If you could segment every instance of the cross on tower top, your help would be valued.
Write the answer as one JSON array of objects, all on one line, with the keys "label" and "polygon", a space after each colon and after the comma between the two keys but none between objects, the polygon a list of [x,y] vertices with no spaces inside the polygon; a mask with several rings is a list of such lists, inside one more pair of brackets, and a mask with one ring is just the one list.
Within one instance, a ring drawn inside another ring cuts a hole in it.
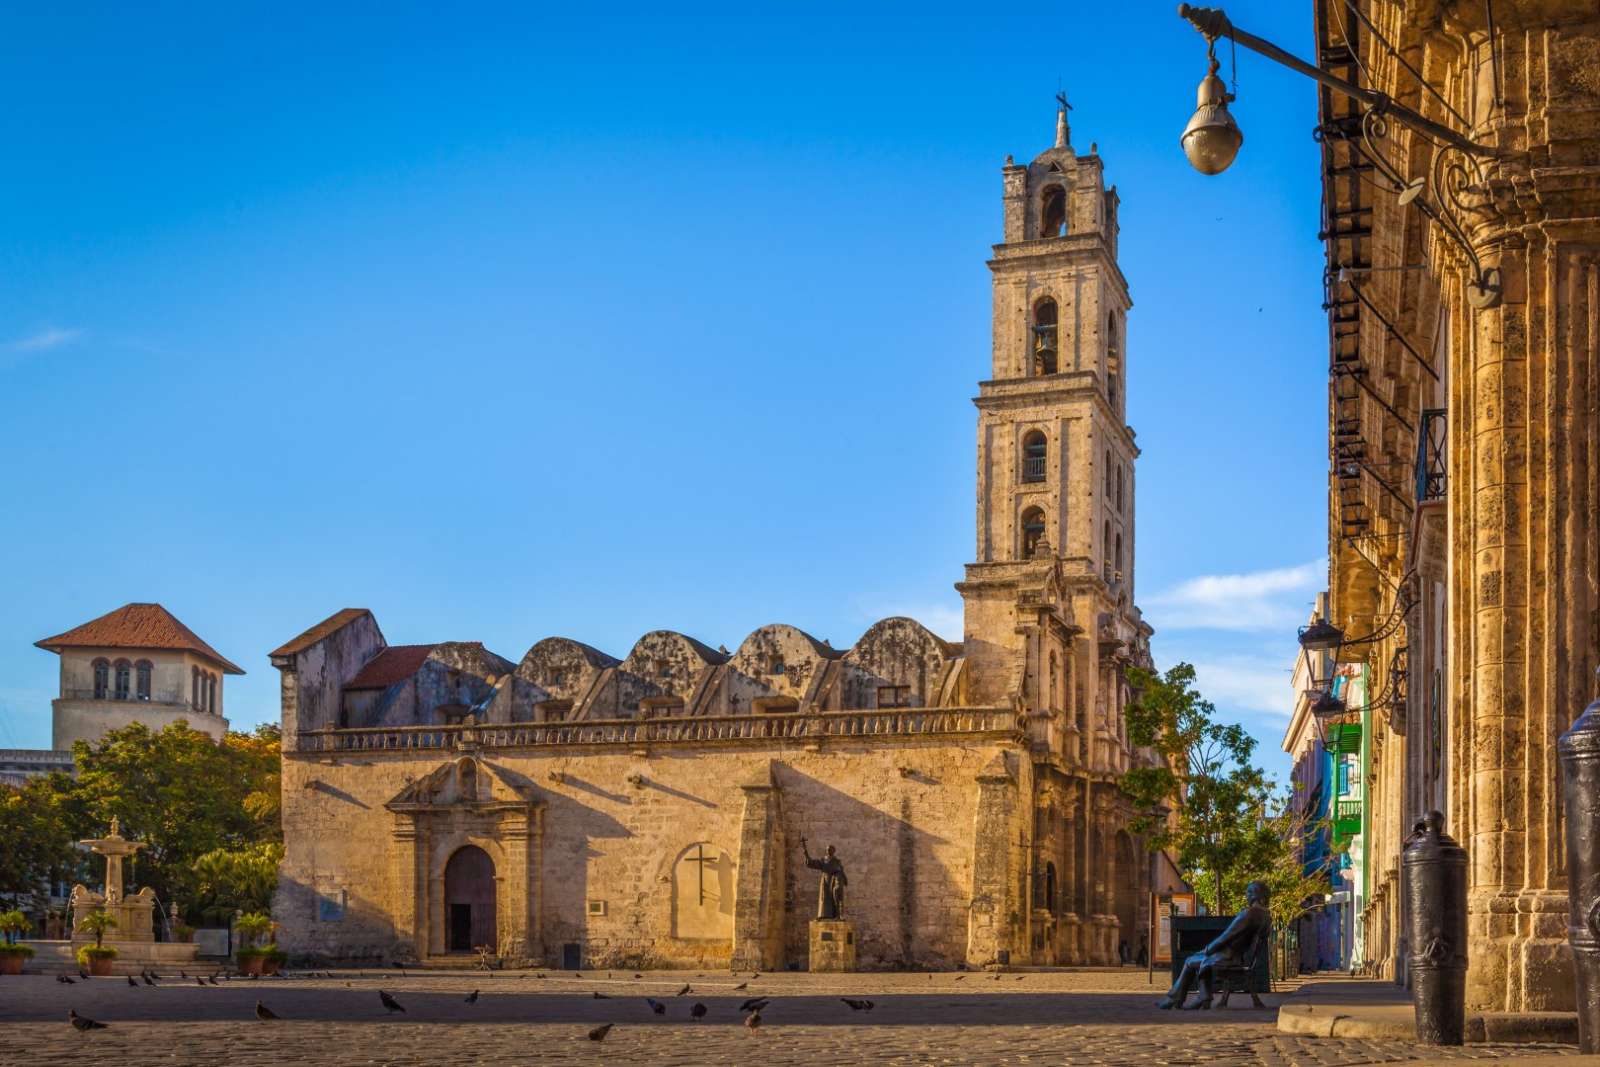
[{"label": "cross on tower top", "polygon": [[1068,101],[1065,93],[1062,89],[1056,93],[1055,97],[1058,107],[1056,129],[1055,147],[1059,148],[1068,147],[1070,140],[1070,130],[1068,120],[1068,112],[1072,110],[1072,106]]}]

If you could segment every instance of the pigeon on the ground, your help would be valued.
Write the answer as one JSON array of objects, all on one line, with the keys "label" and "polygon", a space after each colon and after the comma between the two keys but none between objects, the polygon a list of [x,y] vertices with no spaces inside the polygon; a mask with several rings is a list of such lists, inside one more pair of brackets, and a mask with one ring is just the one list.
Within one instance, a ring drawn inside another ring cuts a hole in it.
[{"label": "pigeon on the ground", "polygon": [[220,984],[215,974],[211,976],[209,976],[207,980],[209,984],[213,986],[217,986]]},{"label": "pigeon on the ground", "polygon": [[750,980],[756,980],[761,977],[760,973],[753,973]]},{"label": "pigeon on the ground", "polygon": [[77,1030],[81,1032],[108,1028],[106,1024],[78,1015],[75,1010],[69,1008],[68,1016],[70,1024]]},{"label": "pigeon on the ground", "polygon": [[958,982],[965,979],[967,975],[963,973],[955,978],[955,981]]},{"label": "pigeon on the ground", "polygon": [[189,977],[185,971],[180,969],[180,978],[186,981]]},{"label": "pigeon on the ground", "polygon": [[146,971],[142,971],[141,976],[144,982],[148,986],[156,986],[157,983],[152,975]]},{"label": "pigeon on the ground", "polygon": [[652,1012],[659,1016],[664,1015],[666,1011],[665,1005],[647,996],[646,1000]]},{"label": "pigeon on the ground", "polygon": [[871,1011],[874,1006],[872,1001],[866,1000],[847,998],[839,998],[853,1011]]},{"label": "pigeon on the ground", "polygon": [[697,1002],[691,1007],[690,1013],[691,1017],[696,1020],[702,1019],[707,1014],[707,1008],[703,1003]]},{"label": "pigeon on the ground", "polygon": [[479,997],[479,991],[475,989],[468,995],[464,998],[464,1002],[470,1004],[475,1004]]},{"label": "pigeon on the ground", "polygon": [[573,975],[575,979],[581,979],[582,977],[581,973],[577,971],[573,971]]},{"label": "pigeon on the ground", "polygon": [[397,1011],[403,1013],[407,1010],[400,1005],[398,1001],[385,991],[379,990],[379,994],[382,1005],[391,1014]]},{"label": "pigeon on the ground", "polygon": [[740,1012],[758,1011],[765,1007],[769,1002],[771,998],[764,996],[747,999],[739,1007]]},{"label": "pigeon on the ground", "polygon": [[636,972],[633,976],[634,979],[642,979],[643,975]]},{"label": "pigeon on the ground", "polygon": [[258,999],[255,1006],[255,1014],[258,1019],[264,1021],[271,1021],[280,1018]]},{"label": "pigeon on the ground", "polygon": [[593,999],[610,999],[607,995],[602,993],[598,991],[594,991],[592,994]]},{"label": "pigeon on the ground", "polygon": [[591,1029],[588,1033],[589,1040],[596,1042],[602,1042],[615,1024],[611,1023],[606,1023]]},{"label": "pigeon on the ground", "polygon": [[65,975],[59,975],[55,978],[58,984],[75,984],[75,980]]},{"label": "pigeon on the ground", "polygon": [[79,978],[88,982],[91,976],[81,966],[78,971]]},{"label": "pigeon on the ground", "polygon": [[536,973],[534,976],[535,979],[539,979],[541,980],[545,978],[545,975],[542,973]]},{"label": "pigeon on the ground", "polygon": [[744,1024],[747,1028],[754,1030],[760,1027],[761,1023],[761,1016],[759,1011],[752,1011],[746,1018]]},{"label": "pigeon on the ground", "polygon": [[127,983],[129,986],[137,988],[138,984],[132,975],[126,976]]},{"label": "pigeon on the ground", "polygon": [[743,982],[733,988],[736,991],[744,990],[748,988],[748,982]]},{"label": "pigeon on the ground", "polygon": [[693,990],[690,984],[687,983],[678,991],[677,996],[683,996],[688,994]]},{"label": "pigeon on the ground", "polygon": [[205,984],[204,980],[200,976],[196,976],[194,980],[197,986],[204,988]]}]

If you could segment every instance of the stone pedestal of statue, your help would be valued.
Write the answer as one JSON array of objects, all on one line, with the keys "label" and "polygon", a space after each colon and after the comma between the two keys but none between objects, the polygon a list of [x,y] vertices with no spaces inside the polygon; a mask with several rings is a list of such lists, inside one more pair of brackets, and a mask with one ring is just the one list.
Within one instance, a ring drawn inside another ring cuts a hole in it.
[{"label": "stone pedestal of statue", "polygon": [[857,949],[853,921],[815,919],[809,923],[809,970],[816,973],[829,972],[850,972],[855,970]]}]

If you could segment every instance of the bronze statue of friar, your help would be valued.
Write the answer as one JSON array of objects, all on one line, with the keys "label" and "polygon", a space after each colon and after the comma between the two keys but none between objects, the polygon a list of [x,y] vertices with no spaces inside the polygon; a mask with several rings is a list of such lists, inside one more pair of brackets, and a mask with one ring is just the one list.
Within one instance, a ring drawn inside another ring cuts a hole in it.
[{"label": "bronze statue of friar", "polygon": [[807,868],[818,870],[822,875],[819,885],[818,905],[816,918],[822,920],[842,920],[845,891],[847,880],[842,862],[836,856],[834,846],[828,845],[822,858],[813,858],[808,851],[806,837],[800,838]]}]

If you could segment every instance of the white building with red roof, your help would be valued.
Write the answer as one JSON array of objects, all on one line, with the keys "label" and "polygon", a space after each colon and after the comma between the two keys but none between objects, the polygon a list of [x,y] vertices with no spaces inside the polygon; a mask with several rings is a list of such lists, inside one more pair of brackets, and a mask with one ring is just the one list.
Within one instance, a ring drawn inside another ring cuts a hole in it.
[{"label": "white building with red roof", "polygon": [[229,725],[224,715],[224,676],[244,673],[158,603],[131,603],[65,632],[36,642],[37,647],[60,655],[60,694],[52,703],[52,749],[67,752],[77,740],[96,744],[106,733],[138,722],[158,731],[179,720],[220,740]]}]

